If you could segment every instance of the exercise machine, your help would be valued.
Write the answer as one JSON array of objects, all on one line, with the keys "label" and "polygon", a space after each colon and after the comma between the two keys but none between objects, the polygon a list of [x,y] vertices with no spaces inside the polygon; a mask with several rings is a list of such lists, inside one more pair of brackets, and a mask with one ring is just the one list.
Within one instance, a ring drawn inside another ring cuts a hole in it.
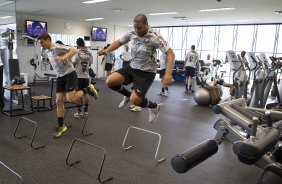
[{"label": "exercise machine", "polygon": [[245,67],[243,62],[238,59],[235,52],[230,50],[226,52],[226,57],[228,62],[229,62],[231,70],[233,71],[233,84],[235,88],[235,99],[237,99],[243,97],[247,99],[247,88],[249,81],[248,77],[246,73],[246,67]]},{"label": "exercise machine", "polygon": [[[244,108],[247,99],[241,98],[236,100],[226,102],[216,105],[214,108],[215,113],[223,115],[231,121],[228,121],[221,118],[214,123],[214,127],[217,131],[215,138],[207,140],[196,146],[195,147],[173,157],[171,163],[174,170],[179,173],[184,173],[196,166],[213,155],[217,152],[222,141],[225,140],[233,144],[233,151],[237,156],[240,162],[249,165],[255,165],[264,170],[258,182],[260,184],[277,184],[282,182],[282,161],[281,157],[282,153],[281,130],[279,125],[281,125],[282,113],[264,110],[262,109],[258,112],[253,108]],[[274,122],[273,116],[281,118],[279,122]],[[244,133],[240,132],[241,129],[245,130]]]}]

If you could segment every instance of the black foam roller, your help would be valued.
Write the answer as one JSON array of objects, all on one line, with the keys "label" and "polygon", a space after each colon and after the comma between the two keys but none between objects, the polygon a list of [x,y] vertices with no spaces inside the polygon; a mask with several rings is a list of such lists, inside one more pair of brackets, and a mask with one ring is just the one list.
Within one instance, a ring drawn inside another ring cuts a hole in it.
[{"label": "black foam roller", "polygon": [[172,167],[176,172],[180,173],[184,173],[202,162],[213,155],[218,151],[218,145],[216,141],[214,140],[209,140],[205,141],[200,144],[189,150],[172,158],[171,163]]}]

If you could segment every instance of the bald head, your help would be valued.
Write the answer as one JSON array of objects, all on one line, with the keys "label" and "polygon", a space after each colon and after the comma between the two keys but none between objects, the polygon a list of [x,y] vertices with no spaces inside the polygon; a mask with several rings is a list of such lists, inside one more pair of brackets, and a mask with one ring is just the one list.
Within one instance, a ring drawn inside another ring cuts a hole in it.
[{"label": "bald head", "polygon": [[148,24],[148,22],[147,17],[143,14],[139,14],[135,16],[134,21],[134,22],[138,22],[136,21],[141,22]]},{"label": "bald head", "polygon": [[139,14],[135,16],[134,21],[134,29],[138,36],[142,37],[143,36],[147,33],[148,29],[148,22],[147,17],[143,14]]}]

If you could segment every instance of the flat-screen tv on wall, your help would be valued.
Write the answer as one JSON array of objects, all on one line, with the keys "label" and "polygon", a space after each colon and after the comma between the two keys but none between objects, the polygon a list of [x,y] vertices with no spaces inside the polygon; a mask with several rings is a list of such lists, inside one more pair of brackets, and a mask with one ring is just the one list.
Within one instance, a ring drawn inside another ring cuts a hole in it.
[{"label": "flat-screen tv on wall", "polygon": [[46,32],[47,32],[47,22],[41,21],[30,20],[26,20],[25,23],[26,32],[28,36],[34,37],[38,37],[41,33]]},{"label": "flat-screen tv on wall", "polygon": [[107,28],[95,27],[93,27],[91,33],[91,40],[94,41],[106,41],[107,37]]}]

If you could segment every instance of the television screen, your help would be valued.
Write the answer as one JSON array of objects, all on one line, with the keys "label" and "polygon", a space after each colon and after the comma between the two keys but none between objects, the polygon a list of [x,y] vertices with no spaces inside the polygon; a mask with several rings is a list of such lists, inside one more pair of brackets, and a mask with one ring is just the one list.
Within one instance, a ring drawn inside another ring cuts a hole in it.
[{"label": "television screen", "polygon": [[93,27],[91,35],[91,40],[94,41],[106,41],[107,37],[107,28],[95,27]]},{"label": "television screen", "polygon": [[34,37],[38,37],[41,33],[46,32],[47,32],[47,22],[42,21],[26,20],[26,32],[28,36]]}]

